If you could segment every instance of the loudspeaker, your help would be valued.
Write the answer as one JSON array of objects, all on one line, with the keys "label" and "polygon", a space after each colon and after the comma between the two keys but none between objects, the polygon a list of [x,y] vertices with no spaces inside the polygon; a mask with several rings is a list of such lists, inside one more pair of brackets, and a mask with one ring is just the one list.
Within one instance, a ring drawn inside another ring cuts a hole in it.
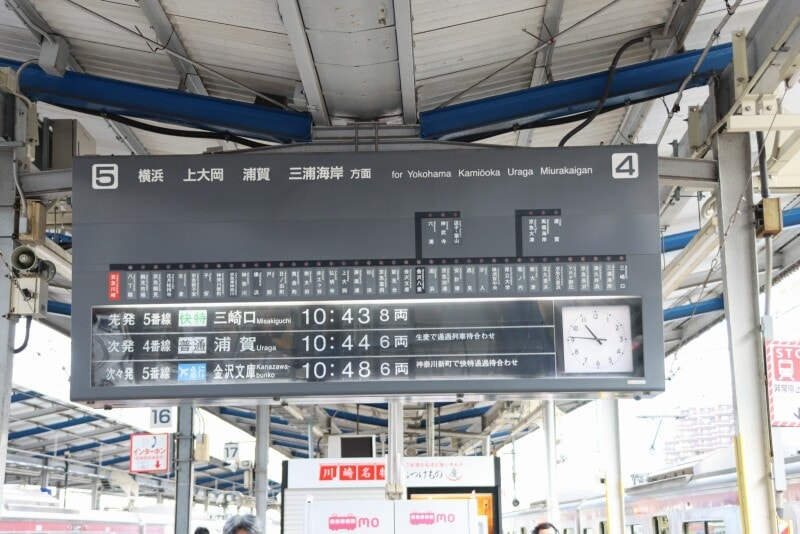
[{"label": "loudspeaker", "polygon": [[50,261],[40,259],[32,248],[24,245],[14,249],[11,256],[11,263],[13,268],[17,270],[20,274],[36,274],[45,281],[49,281],[53,279],[56,273],[55,265]]},{"label": "loudspeaker", "polygon": [[12,267],[22,272],[35,272],[35,270],[38,265],[38,259],[34,250],[27,246],[19,246],[12,251],[11,261]]}]

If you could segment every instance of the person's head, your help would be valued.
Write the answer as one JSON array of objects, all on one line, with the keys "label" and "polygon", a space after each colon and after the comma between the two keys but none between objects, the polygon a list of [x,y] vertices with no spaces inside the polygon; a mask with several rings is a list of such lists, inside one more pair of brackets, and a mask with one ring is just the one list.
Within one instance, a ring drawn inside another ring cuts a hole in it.
[{"label": "person's head", "polygon": [[558,534],[558,531],[555,526],[551,523],[547,522],[543,522],[535,526],[533,530],[533,534]]},{"label": "person's head", "polygon": [[210,534],[209,530],[205,527],[200,526],[195,529],[194,534]]},{"label": "person's head", "polygon": [[225,523],[223,527],[222,534],[263,534],[263,527],[259,518],[253,515],[248,514],[246,515],[238,515],[230,517]]}]

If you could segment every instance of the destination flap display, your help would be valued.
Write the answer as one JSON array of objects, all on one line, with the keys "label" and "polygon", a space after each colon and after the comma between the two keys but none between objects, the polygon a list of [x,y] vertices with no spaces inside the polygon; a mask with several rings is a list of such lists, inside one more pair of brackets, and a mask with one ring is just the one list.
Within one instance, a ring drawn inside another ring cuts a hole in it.
[{"label": "destination flap display", "polygon": [[652,146],[547,149],[480,148],[408,152],[332,153],[243,153],[188,156],[76,158],[73,171],[73,400],[111,405],[171,405],[186,398],[209,405],[229,398],[316,399],[354,395],[372,399],[453,397],[466,398],[616,396],[650,395],[664,389],[657,153]]}]

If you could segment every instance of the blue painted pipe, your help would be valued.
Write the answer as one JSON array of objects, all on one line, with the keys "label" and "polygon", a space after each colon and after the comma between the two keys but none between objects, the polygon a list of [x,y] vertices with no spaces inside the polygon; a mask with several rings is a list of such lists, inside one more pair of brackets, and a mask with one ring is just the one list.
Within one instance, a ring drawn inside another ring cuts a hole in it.
[{"label": "blue painted pipe", "polygon": [[685,232],[664,236],[662,239],[662,252],[669,252],[685,248],[692,239],[700,230],[691,230]]},{"label": "blue painted pipe", "polygon": [[55,301],[48,301],[47,306],[47,312],[62,315],[71,316],[71,304],[64,303]]},{"label": "blue painted pipe", "polygon": [[[143,85],[73,72],[66,72],[63,77],[49,76],[36,65],[30,65],[23,71],[19,85],[22,92],[32,100],[68,107],[95,113],[106,113],[152,120],[201,129],[264,140],[285,142],[298,141],[310,141],[312,136],[312,116],[306,113],[269,108],[258,105]],[[21,62],[0,58],[0,67],[18,68]]]},{"label": "blue painted pipe", "polygon": [[[669,252],[685,248],[691,240],[700,230],[691,230],[685,232],[664,236],[662,239],[662,252]],[[800,225],[800,208],[785,209],[782,216],[784,228]]]},{"label": "blue painted pipe", "polygon": [[[531,88],[427,111],[420,113],[420,127],[421,137],[429,139],[456,139],[476,130],[490,133],[516,126],[523,126],[544,120],[567,116],[595,109],[603,93],[607,77],[606,71]],[[611,107],[633,101],[650,100],[675,93],[687,75],[692,72],[703,51],[697,50],[617,69],[604,107]],[[689,87],[705,85],[708,79],[725,68],[732,60],[732,48],[729,43],[711,48],[707,56],[690,82]]]},{"label": "blue painted pipe", "polygon": [[43,424],[24,430],[8,433],[8,441],[15,439],[26,437],[43,433],[53,430],[58,430],[95,421],[101,418],[100,416],[92,415],[72,419],[68,419],[63,421],[51,424]]},{"label": "blue painted pipe", "polygon": [[669,321],[682,318],[685,318],[715,311],[719,311],[724,309],[724,297],[716,298],[689,304],[669,308],[663,311],[663,315],[664,321]]}]

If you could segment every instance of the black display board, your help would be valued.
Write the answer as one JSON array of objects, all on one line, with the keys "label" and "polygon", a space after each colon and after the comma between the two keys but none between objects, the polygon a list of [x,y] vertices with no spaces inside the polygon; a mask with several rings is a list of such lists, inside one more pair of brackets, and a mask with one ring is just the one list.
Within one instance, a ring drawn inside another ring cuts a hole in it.
[{"label": "black display board", "polygon": [[213,404],[232,397],[313,399],[349,395],[376,398],[480,397],[638,395],[664,390],[656,150],[649,146],[552,149],[495,149],[333,154],[221,154],[200,156],[77,158],[74,166],[73,330],[72,400],[119,405],[171,403],[185,398]]}]

